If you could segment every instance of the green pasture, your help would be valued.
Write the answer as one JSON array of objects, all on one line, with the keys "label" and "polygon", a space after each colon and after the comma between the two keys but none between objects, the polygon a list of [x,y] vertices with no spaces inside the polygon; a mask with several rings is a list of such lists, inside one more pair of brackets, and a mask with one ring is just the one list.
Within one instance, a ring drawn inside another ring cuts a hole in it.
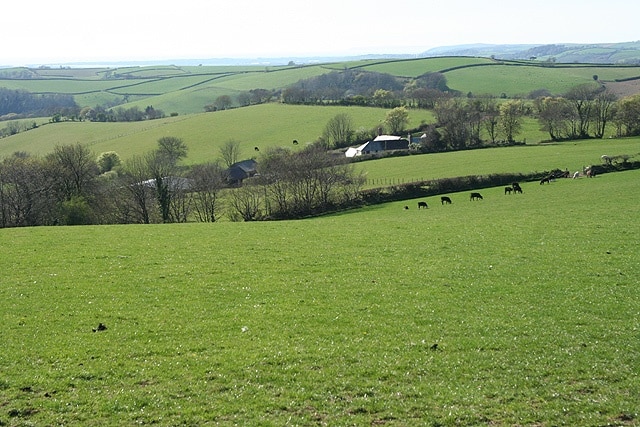
[{"label": "green pasture", "polygon": [[559,67],[545,67],[537,66],[496,64],[492,66],[470,67],[452,70],[445,73],[449,87],[464,93],[472,92],[477,95],[484,94],[490,94],[498,96],[503,93],[510,97],[519,96],[525,96],[534,90],[545,89],[555,95],[563,94],[573,87],[587,83],[593,83],[593,76],[597,74],[600,80],[611,81],[618,79],[640,76],[640,67],[579,67],[575,66]]},{"label": "green pasture", "polygon": [[99,80],[59,79],[15,80],[16,79],[4,79],[0,78],[0,87],[8,88],[12,90],[25,90],[34,93],[55,93],[72,95],[85,93],[102,91],[134,85],[137,82],[118,80],[119,81]]},{"label": "green pasture", "polygon": [[559,77],[559,71],[555,69],[538,67],[518,66],[507,67],[502,65],[456,69],[445,73],[449,87],[464,93],[472,92],[477,95],[485,94],[498,95],[504,93],[509,97],[524,96],[535,90],[546,89],[553,94],[560,94],[565,92],[570,88],[589,81],[593,82],[592,78],[576,78],[572,76]]},{"label": "green pasture", "polygon": [[[574,180],[560,180],[544,186],[523,183],[524,194],[504,195],[501,188],[481,190],[485,200],[469,202],[468,193],[450,194],[454,204],[442,206],[437,198],[428,198],[429,209],[416,210],[416,200],[375,206],[311,220],[278,222],[66,227],[1,229],[0,288],[0,425],[43,425],[94,426],[115,425],[384,425],[391,426],[638,425],[640,388],[640,256],[637,250],[640,210],[637,197],[639,170]],[[101,322],[107,330],[93,332]]]},{"label": "green pasture", "polygon": [[[255,157],[259,154],[253,150],[255,146],[262,148],[284,146],[291,147],[294,139],[300,142],[299,148],[319,138],[329,120],[337,114],[346,113],[351,117],[355,130],[361,127],[372,129],[380,126],[389,110],[376,108],[333,106],[322,107],[312,106],[296,106],[273,103],[209,113],[194,114],[141,122],[121,123],[66,122],[45,125],[37,129],[0,139],[0,157],[6,157],[17,151],[24,151],[40,155],[48,153],[57,145],[81,143],[86,144],[97,154],[107,151],[115,151],[124,159],[156,149],[158,139],[164,136],[173,136],[183,139],[189,148],[188,156],[185,161],[189,164],[211,161],[219,157],[219,147],[232,138],[241,144],[243,158]],[[409,114],[410,126],[418,126],[421,121],[429,119],[429,111],[416,111]]]},{"label": "green pasture", "polygon": [[448,69],[456,67],[483,64],[491,64],[496,62],[488,58],[460,57],[436,57],[432,58],[424,58],[408,60],[384,61],[378,61],[372,64],[361,66],[355,66],[351,68],[361,68],[370,71],[408,77],[417,77],[426,73],[441,72]]},{"label": "green pasture", "polygon": [[619,139],[592,140],[492,148],[452,152],[417,155],[372,160],[356,163],[357,170],[363,171],[367,179],[367,187],[378,187],[396,184],[458,176],[485,175],[497,173],[527,173],[540,172],[540,174],[556,169],[564,170],[568,169],[571,173],[582,170],[586,166],[602,163],[601,156],[606,155],[610,156],[625,155],[635,156],[635,160],[640,159],[640,138],[623,138]]},{"label": "green pasture", "polygon": [[[321,64],[290,66],[192,66],[186,67],[169,65],[163,66],[75,69],[5,69],[0,74],[0,87],[25,90],[35,93],[53,93],[72,94],[80,106],[95,106],[128,96],[128,103],[124,107],[138,106],[142,108],[150,105],[169,113],[189,114],[202,112],[205,104],[211,104],[219,95],[228,95],[234,98],[238,93],[256,89],[282,89],[300,80],[335,71],[356,68],[406,77],[415,77],[428,72],[444,72],[450,88],[465,93],[516,96],[526,95],[535,90],[546,89],[555,94],[560,94],[579,84],[593,82],[593,75],[597,75],[601,81],[611,81],[640,76],[640,67],[603,65],[599,66],[580,64],[542,64],[538,62],[517,62],[505,61],[497,62],[487,58],[459,57],[437,57],[420,59],[349,61]],[[27,79],[12,78],[25,72],[31,76]]]},{"label": "green pasture", "polygon": [[141,108],[151,105],[164,111],[168,114],[174,111],[184,114],[203,113],[205,105],[212,104],[218,96],[229,95],[234,101],[239,93],[249,91],[253,89],[275,89],[285,87],[300,80],[328,72],[319,66],[305,67],[268,70],[262,69],[250,71],[241,71],[225,74],[206,74],[174,76],[142,83],[134,87],[129,86],[113,91],[121,94],[142,93],[155,94],[122,105],[126,108],[137,106]]}]

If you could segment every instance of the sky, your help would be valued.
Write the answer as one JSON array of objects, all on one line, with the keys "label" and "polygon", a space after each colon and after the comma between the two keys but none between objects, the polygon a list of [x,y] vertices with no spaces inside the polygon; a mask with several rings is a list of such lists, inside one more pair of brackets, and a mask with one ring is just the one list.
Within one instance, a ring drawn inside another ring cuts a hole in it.
[{"label": "sky", "polygon": [[640,13],[640,2],[633,0],[526,0],[394,0],[390,1],[372,0],[117,0],[94,2],[83,0],[7,0],[0,7],[2,22],[0,26],[0,66],[43,65],[70,63],[185,59],[338,56],[368,54],[417,54],[435,47],[477,43],[506,44],[610,43],[640,40],[640,27],[636,24]]}]

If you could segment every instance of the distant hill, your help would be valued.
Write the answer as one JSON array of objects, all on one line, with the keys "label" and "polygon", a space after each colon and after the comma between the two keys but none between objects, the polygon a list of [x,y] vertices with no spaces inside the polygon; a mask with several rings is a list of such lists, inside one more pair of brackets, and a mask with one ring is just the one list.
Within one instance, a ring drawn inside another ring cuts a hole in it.
[{"label": "distant hill", "polygon": [[640,40],[635,42],[588,44],[553,44],[541,45],[519,44],[474,44],[439,47],[427,50],[417,56],[424,57],[447,56],[459,56],[490,57],[505,60],[527,60],[534,59],[540,61],[544,61],[564,63],[584,63],[630,65],[640,65]]},{"label": "distant hill", "polygon": [[[483,57],[505,60],[532,60],[566,63],[640,65],[640,40],[631,42],[586,44],[480,44],[468,44],[436,47],[417,54],[398,53],[394,54],[371,54],[332,56],[262,57],[244,58],[197,58],[129,61],[75,62],[48,64],[29,64],[28,68],[48,67],[59,68],[101,68],[105,67],[118,68],[137,66],[143,67],[172,65],[177,66],[261,66],[308,65],[341,62],[377,60],[396,60],[451,56]],[[0,69],[12,67],[0,65]]]}]

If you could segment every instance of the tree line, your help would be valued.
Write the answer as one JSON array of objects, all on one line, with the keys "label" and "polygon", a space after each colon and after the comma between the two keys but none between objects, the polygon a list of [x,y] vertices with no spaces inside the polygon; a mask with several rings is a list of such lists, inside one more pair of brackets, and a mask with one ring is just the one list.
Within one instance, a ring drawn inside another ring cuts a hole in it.
[{"label": "tree line", "polygon": [[189,221],[214,222],[225,216],[234,221],[245,221],[301,217],[336,209],[357,201],[359,192],[364,180],[342,156],[333,156],[317,143],[298,152],[282,149],[265,150],[258,160],[259,169],[257,176],[245,180],[242,185],[234,185],[229,179],[229,164],[237,159],[239,144],[231,140],[219,151],[224,160],[184,167],[178,163],[187,155],[187,147],[179,137],[162,137],[155,150],[122,161],[115,152],[102,153],[96,157],[86,145],[78,144],[56,146],[51,153],[43,157],[18,152],[0,161],[0,228],[21,226],[185,222]]},{"label": "tree line", "polygon": [[72,95],[58,94],[34,94],[24,90],[13,90],[0,87],[0,117],[11,115],[6,118],[19,118],[29,116],[52,116],[57,113],[64,113],[77,111],[78,107]]},{"label": "tree line", "polygon": [[[411,148],[419,152],[434,152],[465,149],[486,146],[518,143],[518,137],[521,133],[524,117],[535,118],[538,122],[541,130],[548,132],[550,141],[562,141],[593,138],[603,138],[607,129],[614,127],[616,136],[640,136],[640,94],[619,99],[601,84],[584,84],[572,88],[560,96],[542,95],[531,100],[515,99],[501,99],[491,96],[454,97],[443,93],[430,108],[436,120],[432,123],[424,123],[417,128],[407,131],[423,133],[420,142],[412,144]],[[374,138],[381,129],[355,129],[349,115],[343,112],[330,119],[326,125],[321,139],[332,149],[358,144]],[[383,123],[385,130],[394,135],[406,135],[408,109],[403,105],[390,110]]]},{"label": "tree line", "polygon": [[446,78],[442,73],[430,72],[415,78],[407,78],[394,76],[386,73],[380,73],[354,69],[350,69],[342,71],[334,71],[299,81],[281,91],[281,102],[295,104],[330,104],[372,106],[388,108],[403,106],[426,108],[433,106],[436,100],[446,93],[451,96],[459,94],[447,87]]}]

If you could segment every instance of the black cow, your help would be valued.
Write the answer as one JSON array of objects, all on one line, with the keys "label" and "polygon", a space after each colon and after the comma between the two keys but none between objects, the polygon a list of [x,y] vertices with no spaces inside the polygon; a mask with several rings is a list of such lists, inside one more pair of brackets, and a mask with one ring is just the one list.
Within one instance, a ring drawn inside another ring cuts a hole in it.
[{"label": "black cow", "polygon": [[259,147],[255,146],[257,147],[254,147],[255,152],[256,151],[259,151]]},{"label": "black cow", "polygon": [[514,189],[511,187],[506,187],[504,188],[504,192],[505,196],[507,194],[511,194]]},{"label": "black cow", "polygon": [[451,204],[452,202],[450,198],[446,196],[442,196],[441,199],[441,203],[443,206],[446,202],[446,204]]},{"label": "black cow", "polygon": [[540,185],[546,184],[544,183],[550,184],[551,177],[546,177],[540,180]]},{"label": "black cow", "polygon": [[516,182],[515,182],[511,185],[515,195],[516,192],[517,193],[523,193],[521,186]]},{"label": "black cow", "polygon": [[107,330],[107,326],[102,323],[98,323],[100,324],[97,326],[98,327],[91,330],[94,332],[103,331]]},{"label": "black cow", "polygon": [[427,209],[428,207],[427,203],[423,201],[419,202],[418,203],[418,209],[424,208]]},{"label": "black cow", "polygon": [[483,198],[481,194],[476,192],[474,192],[470,194],[470,200],[483,200]]}]

